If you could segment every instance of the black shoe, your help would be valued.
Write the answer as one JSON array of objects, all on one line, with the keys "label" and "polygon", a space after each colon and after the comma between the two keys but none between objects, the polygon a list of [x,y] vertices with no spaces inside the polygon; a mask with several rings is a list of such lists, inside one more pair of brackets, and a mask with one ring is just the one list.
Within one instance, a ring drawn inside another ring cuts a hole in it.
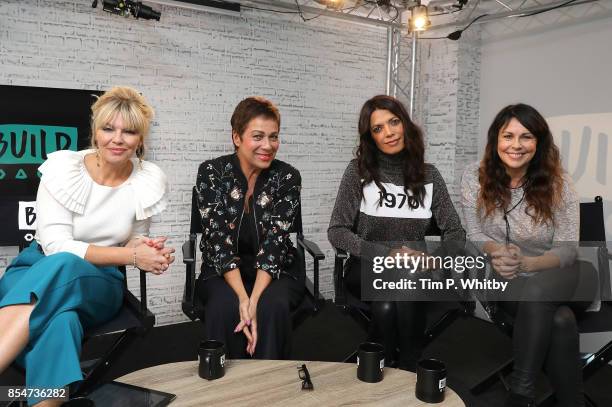
[{"label": "black shoe", "polygon": [[535,400],[532,398],[515,393],[510,393],[505,402],[504,407],[535,407]]}]

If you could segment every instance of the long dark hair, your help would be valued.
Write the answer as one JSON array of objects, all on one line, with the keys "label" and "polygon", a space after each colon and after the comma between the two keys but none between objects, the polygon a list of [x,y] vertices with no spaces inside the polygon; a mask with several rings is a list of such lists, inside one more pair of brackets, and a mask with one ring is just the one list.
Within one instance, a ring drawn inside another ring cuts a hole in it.
[{"label": "long dark hair", "polygon": [[499,132],[505,128],[511,119],[516,118],[536,139],[536,151],[528,166],[523,186],[527,205],[525,210],[536,223],[554,223],[553,211],[560,204],[563,186],[563,171],[559,151],[554,142],[552,134],[546,121],[536,109],[528,105],[522,103],[507,106],[500,111],[493,121],[488,131],[488,139],[484,156],[479,168],[479,176],[480,190],[478,202],[478,207],[484,210],[485,217],[489,216],[497,209],[506,209],[511,202],[510,178],[497,152]]},{"label": "long dark hair", "polygon": [[356,154],[358,163],[359,176],[363,179],[361,191],[363,195],[363,187],[373,181],[381,191],[386,192],[381,183],[377,153],[378,149],[371,134],[370,118],[374,110],[387,110],[399,118],[403,124],[404,132],[404,150],[398,153],[402,155],[404,190],[407,195],[410,190],[417,202],[422,206],[424,201],[425,193],[424,182],[425,178],[424,147],[423,134],[419,127],[412,122],[403,104],[393,97],[382,95],[378,95],[366,101],[361,110],[358,128],[360,139]]}]

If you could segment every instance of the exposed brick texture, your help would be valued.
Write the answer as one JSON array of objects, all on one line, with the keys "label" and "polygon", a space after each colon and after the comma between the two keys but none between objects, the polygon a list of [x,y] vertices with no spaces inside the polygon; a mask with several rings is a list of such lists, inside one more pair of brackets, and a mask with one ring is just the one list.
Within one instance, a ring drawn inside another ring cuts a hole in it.
[{"label": "exposed brick texture", "polygon": [[[165,170],[170,180],[170,207],[153,221],[152,234],[170,236],[169,244],[178,248],[188,233],[190,194],[199,162],[231,151],[229,118],[237,102],[248,95],[264,95],[279,105],[282,116],[280,159],[290,162],[301,171],[303,179],[303,215],[306,235],[320,245],[328,257],[321,268],[321,288],[326,297],[331,297],[333,256],[326,232],[339,181],[356,143],[357,114],[362,103],[368,98],[384,91],[386,52],[386,30],[321,17],[304,24],[297,16],[244,10],[241,15],[230,16],[163,6],[161,22],[126,19],[91,8],[91,0],[3,0],[0,4],[0,84],[11,85],[88,89],[106,89],[114,85],[130,85],[141,91],[155,108],[156,116],[148,144],[148,158]],[[184,277],[181,257],[179,253],[175,265],[163,276],[149,276],[149,305],[159,325],[185,320],[180,308]],[[14,248],[0,248],[0,274],[15,253]],[[135,272],[128,283],[136,288],[137,280]]]},{"label": "exposed brick texture", "polygon": [[[164,169],[170,180],[169,209],[153,221],[152,234],[169,236],[169,243],[178,249],[188,234],[190,194],[199,162],[231,151],[229,118],[236,103],[248,95],[264,95],[279,105],[282,116],[280,159],[290,162],[301,171],[303,180],[302,204],[305,234],[320,245],[328,257],[321,266],[321,290],[328,299],[333,295],[332,275],[333,253],[325,235],[339,182],[356,144],[358,110],[367,98],[385,91],[386,30],[322,17],[304,24],[297,16],[244,10],[241,15],[230,16],[163,6],[161,22],[126,19],[92,9],[88,0],[5,0],[0,5],[0,84],[83,89],[106,89],[114,85],[128,85],[139,89],[156,109],[156,116],[148,144],[148,158]],[[457,201],[456,184],[466,163],[476,159],[478,120],[480,52],[477,33],[461,43],[445,41],[420,41],[415,121],[425,130],[428,161],[436,164],[447,182],[452,196]],[[184,279],[181,255],[177,252],[177,262],[164,276],[149,276],[149,307],[157,315],[158,325],[184,321],[180,308]],[[0,274],[17,251],[13,248],[0,248]],[[400,56],[405,59],[410,54],[410,40],[404,36]],[[409,83],[410,71],[402,68],[399,80]],[[134,272],[128,283],[137,290],[137,278]]]}]

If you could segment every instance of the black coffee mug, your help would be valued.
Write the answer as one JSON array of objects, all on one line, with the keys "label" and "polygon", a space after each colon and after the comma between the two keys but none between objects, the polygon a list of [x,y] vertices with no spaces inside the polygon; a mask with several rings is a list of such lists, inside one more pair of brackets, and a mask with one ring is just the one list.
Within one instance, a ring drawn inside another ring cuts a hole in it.
[{"label": "black coffee mug", "polygon": [[436,359],[423,359],[418,362],[416,370],[417,376],[417,380],[415,392],[416,397],[420,400],[429,403],[438,403],[443,402],[446,385],[447,372],[444,363]]},{"label": "black coffee mug", "polygon": [[217,379],[223,377],[225,373],[225,348],[222,342],[215,340],[209,340],[200,342],[199,351],[199,368],[198,372],[200,377],[209,380]]},{"label": "black coffee mug", "polygon": [[374,383],[381,381],[383,378],[383,370],[385,362],[384,355],[384,347],[380,344],[372,342],[365,342],[359,345],[357,359],[357,375],[358,379],[365,382]]}]

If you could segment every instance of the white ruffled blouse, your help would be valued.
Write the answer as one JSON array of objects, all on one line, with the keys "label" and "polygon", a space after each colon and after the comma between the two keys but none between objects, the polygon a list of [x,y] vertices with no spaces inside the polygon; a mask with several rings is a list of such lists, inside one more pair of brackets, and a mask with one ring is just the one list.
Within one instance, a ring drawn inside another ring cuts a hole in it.
[{"label": "white ruffled blouse", "polygon": [[61,252],[69,252],[83,258],[90,244],[108,247],[122,245],[135,236],[148,234],[152,216],[156,215],[166,208],[167,179],[162,170],[154,164],[144,161],[139,164],[138,159],[132,159],[133,169],[131,174],[124,183],[116,187],[110,187],[97,184],[91,177],[84,164],[84,157],[96,150],[69,151],[63,150],[49,154],[48,159],[38,168],[42,175],[36,201],[37,223],[36,239],[46,255]]}]

